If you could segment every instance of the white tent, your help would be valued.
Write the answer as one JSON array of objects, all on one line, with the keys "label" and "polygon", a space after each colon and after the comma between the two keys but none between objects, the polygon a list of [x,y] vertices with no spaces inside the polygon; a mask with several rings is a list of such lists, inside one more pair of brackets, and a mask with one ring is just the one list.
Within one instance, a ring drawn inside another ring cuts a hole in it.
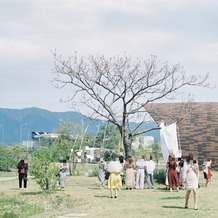
[{"label": "white tent", "polygon": [[178,145],[177,130],[177,124],[175,123],[171,124],[167,126],[162,122],[160,125],[160,141],[161,149],[164,161],[167,162],[170,153],[174,155],[176,158],[181,157],[181,150],[180,150]]}]

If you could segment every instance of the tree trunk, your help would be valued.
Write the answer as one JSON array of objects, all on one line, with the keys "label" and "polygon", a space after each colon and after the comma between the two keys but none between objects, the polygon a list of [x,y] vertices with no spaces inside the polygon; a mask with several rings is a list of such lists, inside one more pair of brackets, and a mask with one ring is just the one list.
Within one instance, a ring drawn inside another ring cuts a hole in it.
[{"label": "tree trunk", "polygon": [[129,136],[126,135],[128,134],[124,135],[123,139],[123,143],[125,152],[125,158],[129,157],[127,156],[132,156],[132,139],[131,135],[127,135]]},{"label": "tree trunk", "polygon": [[71,170],[72,174],[73,176],[76,168],[76,160],[75,156],[76,158],[76,153],[73,153],[72,157],[73,155],[72,160],[72,172]]}]

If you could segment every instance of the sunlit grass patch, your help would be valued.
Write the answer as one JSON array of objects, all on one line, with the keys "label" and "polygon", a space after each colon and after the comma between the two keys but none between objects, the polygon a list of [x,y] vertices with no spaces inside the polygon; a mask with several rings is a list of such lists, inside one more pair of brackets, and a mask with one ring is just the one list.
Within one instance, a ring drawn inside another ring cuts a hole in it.
[{"label": "sunlit grass patch", "polygon": [[44,210],[43,208],[37,205],[33,204],[29,204],[24,202],[20,200],[15,198],[11,198],[3,195],[1,195],[0,200],[0,217],[7,218],[5,217],[11,218],[26,217],[43,212]]}]

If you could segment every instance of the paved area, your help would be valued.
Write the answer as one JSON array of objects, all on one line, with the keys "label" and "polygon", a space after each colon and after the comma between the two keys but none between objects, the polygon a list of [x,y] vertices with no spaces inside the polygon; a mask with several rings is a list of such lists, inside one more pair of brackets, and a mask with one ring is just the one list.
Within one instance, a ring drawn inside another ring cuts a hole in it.
[{"label": "paved area", "polygon": [[[18,180],[18,176],[14,177],[0,177],[0,181],[9,181]],[[32,179],[34,177],[32,176],[28,176],[28,179]]]},{"label": "paved area", "polygon": [[0,181],[7,181],[18,180],[18,176],[16,177],[0,177]]}]

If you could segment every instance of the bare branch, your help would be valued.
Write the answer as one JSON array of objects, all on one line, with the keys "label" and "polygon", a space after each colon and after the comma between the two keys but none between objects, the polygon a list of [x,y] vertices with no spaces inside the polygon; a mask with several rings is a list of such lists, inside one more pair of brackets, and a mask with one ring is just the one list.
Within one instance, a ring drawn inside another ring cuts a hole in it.
[{"label": "bare branch", "polygon": [[[133,61],[130,56],[125,55],[122,57],[106,58],[102,55],[84,57],[78,58],[77,54],[65,60],[54,52],[54,70],[52,71],[55,75],[53,82],[55,87],[60,88],[64,88],[70,85],[73,89],[71,96],[68,100],[72,101],[76,110],[88,116],[91,114],[93,118],[100,117],[105,119],[113,123],[119,127],[122,135],[127,133],[136,134],[136,129],[128,131],[128,122],[138,122],[138,128],[142,123],[146,121],[146,112],[145,107],[150,104],[159,100],[168,99],[173,99],[182,87],[191,86],[205,87],[210,88],[210,84],[207,83],[209,74],[201,75],[188,75],[180,65],[176,64],[171,66],[167,63],[162,64],[158,61],[156,56],[151,56],[151,58],[145,61],[141,61],[137,59]],[[147,132],[147,130],[142,132]]]}]

